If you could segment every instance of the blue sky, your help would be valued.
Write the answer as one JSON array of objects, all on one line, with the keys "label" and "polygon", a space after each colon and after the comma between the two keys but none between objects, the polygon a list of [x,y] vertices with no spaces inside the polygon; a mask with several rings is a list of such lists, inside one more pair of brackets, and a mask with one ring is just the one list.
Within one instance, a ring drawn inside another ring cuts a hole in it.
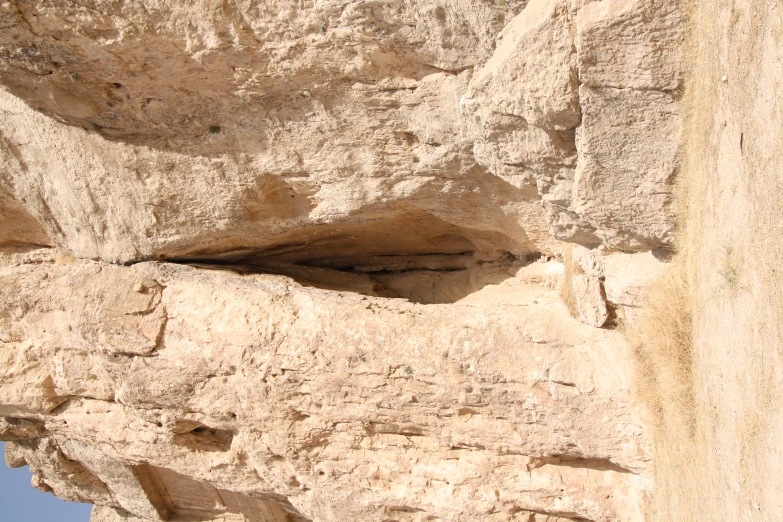
[{"label": "blue sky", "polygon": [[[30,485],[31,474],[27,467],[16,469],[9,469],[2,458],[0,462],[0,522],[88,522],[92,505],[69,502],[64,501],[49,493],[41,492]],[[0,457],[5,454],[5,443],[0,441]]]}]

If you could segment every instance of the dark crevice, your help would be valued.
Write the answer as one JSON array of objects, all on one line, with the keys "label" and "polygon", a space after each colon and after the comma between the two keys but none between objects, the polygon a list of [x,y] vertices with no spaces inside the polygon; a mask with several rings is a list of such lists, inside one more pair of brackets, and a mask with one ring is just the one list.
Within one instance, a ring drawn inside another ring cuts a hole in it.
[{"label": "dark crevice", "polygon": [[195,247],[183,252],[157,254],[158,259],[203,269],[228,270],[242,275],[271,274],[287,276],[304,285],[335,291],[344,291],[379,297],[400,298],[423,304],[453,303],[489,284],[497,284],[514,275],[518,269],[541,256],[536,252],[530,252],[500,233],[474,230],[449,223],[427,212],[407,209],[385,219],[356,223],[335,224],[304,228],[258,245],[238,245],[226,239],[223,244]]},{"label": "dark crevice", "polygon": [[621,466],[608,459],[598,458],[590,458],[556,455],[554,456],[540,457],[531,459],[530,468],[533,469],[549,465],[583,469],[589,469],[597,471],[611,471],[626,474],[634,474],[632,470]]},{"label": "dark crevice", "polygon": [[642,92],[656,92],[675,96],[678,95],[681,89],[679,86],[675,87],[623,87],[608,85],[596,85],[590,84],[586,87],[595,90],[631,91]]},{"label": "dark crevice", "polygon": [[423,67],[428,68],[444,73],[454,76],[458,75],[463,72],[467,70],[471,70],[475,68],[475,65],[468,65],[461,67],[449,69],[436,66],[432,64],[424,64]]},{"label": "dark crevice", "polygon": [[44,422],[36,419],[29,419],[13,417],[0,417],[0,441],[21,441],[39,438],[44,436],[47,432]]},{"label": "dark crevice", "polygon": [[196,451],[201,451],[212,452],[216,451],[225,452],[230,450],[234,435],[232,431],[228,430],[212,428],[198,422],[186,420],[180,420],[175,423],[172,440],[174,444]]},{"label": "dark crevice", "polygon": [[525,509],[525,511],[539,515],[556,518],[568,520],[574,522],[596,522],[591,519],[585,518],[571,512],[557,511],[551,511],[535,510]]},{"label": "dark crevice", "polygon": [[401,425],[390,423],[369,422],[364,428],[367,436],[374,436],[380,434],[388,434],[401,435],[409,437],[413,437],[426,436],[422,428],[418,426],[408,425]]},{"label": "dark crevice", "polygon": [[312,263],[286,263],[270,259],[242,260],[238,262],[206,259],[182,260],[169,260],[172,262],[210,270],[228,270],[242,275],[269,274],[287,276],[304,285],[328,290],[353,292],[376,297],[401,298],[424,304],[452,303],[489,284],[497,284],[512,276],[515,271],[530,262],[530,258],[516,256],[505,251],[496,258],[474,260],[474,253],[454,255],[450,254],[400,255],[373,257],[372,262],[377,264],[358,263],[353,265],[341,262],[331,265],[322,262]]}]

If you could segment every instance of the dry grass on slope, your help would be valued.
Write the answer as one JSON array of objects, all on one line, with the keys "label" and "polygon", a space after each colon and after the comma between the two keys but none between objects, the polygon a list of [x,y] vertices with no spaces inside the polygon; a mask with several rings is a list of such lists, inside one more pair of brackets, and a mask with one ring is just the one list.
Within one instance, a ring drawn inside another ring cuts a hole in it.
[{"label": "dry grass on slope", "polygon": [[651,430],[654,448],[654,493],[648,503],[646,519],[657,522],[667,522],[690,519],[684,516],[684,506],[693,505],[698,497],[695,460],[695,439],[693,355],[690,292],[681,255],[669,268],[649,291],[646,306],[628,332],[635,353],[637,366],[637,393],[650,412]]},{"label": "dry grass on slope", "polygon": [[690,432],[692,427],[693,393],[691,317],[688,286],[682,266],[674,265],[659,279],[649,293],[646,307],[640,315],[635,328],[629,333],[633,342],[638,368],[639,394],[652,413],[656,430],[667,432],[682,430],[684,434]]},{"label": "dry grass on slope", "polygon": [[648,521],[778,521],[783,508],[783,457],[779,440],[783,432],[783,256],[783,0],[748,0],[741,2],[703,0],[691,3],[690,39],[687,43],[688,70],[683,105],[684,117],[680,169],[676,199],[679,229],[676,254],[669,272],[649,293],[647,306],[631,336],[636,348],[640,394],[653,415],[655,490],[648,507]]}]

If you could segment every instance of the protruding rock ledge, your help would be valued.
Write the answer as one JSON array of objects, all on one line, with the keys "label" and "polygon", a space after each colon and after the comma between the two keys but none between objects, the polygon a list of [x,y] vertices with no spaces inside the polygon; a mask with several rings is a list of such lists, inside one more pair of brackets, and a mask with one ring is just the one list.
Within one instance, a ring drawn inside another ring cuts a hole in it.
[{"label": "protruding rock ledge", "polygon": [[[149,490],[132,470],[142,464],[187,481],[256,502],[285,499],[303,516],[315,520],[361,520],[389,513],[466,520],[513,520],[513,513],[529,511],[590,520],[637,520],[647,480],[648,444],[640,421],[642,412],[630,393],[628,347],[618,332],[591,328],[570,318],[544,274],[557,274],[557,263],[534,263],[509,279],[454,304],[422,306],[399,300],[305,288],[282,276],[237,274],[162,263],[142,263],[126,268],[79,260],[69,265],[41,264],[3,268],[2,307],[4,342],[0,347],[7,361],[0,386],[3,415],[18,419],[3,430],[3,438],[16,438],[41,481],[65,498],[89,500],[151,521],[160,509],[144,507]],[[92,498],[84,480],[76,493],[67,474],[35,452],[45,441],[107,486]],[[111,329],[121,327],[127,339],[148,338],[144,318],[154,317],[157,309],[167,317],[152,352],[135,350]],[[183,500],[172,500],[177,509],[202,509]],[[44,426],[31,431],[18,427],[26,422]],[[150,299],[154,306],[138,307],[141,298]]]}]

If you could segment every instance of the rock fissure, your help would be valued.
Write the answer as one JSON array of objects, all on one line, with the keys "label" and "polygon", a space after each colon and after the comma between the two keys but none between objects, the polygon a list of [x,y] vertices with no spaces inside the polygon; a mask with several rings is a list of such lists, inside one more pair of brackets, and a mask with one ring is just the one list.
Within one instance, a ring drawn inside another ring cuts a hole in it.
[{"label": "rock fissure", "polygon": [[453,302],[481,289],[485,285],[499,283],[542,255],[533,251],[517,255],[498,248],[492,241],[509,242],[508,238],[454,225],[425,212],[406,210],[391,219],[361,224],[335,225],[303,230],[279,239],[267,247],[235,247],[222,251],[220,246],[190,246],[187,254],[158,254],[161,260],[202,269],[230,270],[242,274],[278,274],[288,276],[301,283],[336,291],[350,291],[373,296],[405,298],[418,303],[446,303]]}]

